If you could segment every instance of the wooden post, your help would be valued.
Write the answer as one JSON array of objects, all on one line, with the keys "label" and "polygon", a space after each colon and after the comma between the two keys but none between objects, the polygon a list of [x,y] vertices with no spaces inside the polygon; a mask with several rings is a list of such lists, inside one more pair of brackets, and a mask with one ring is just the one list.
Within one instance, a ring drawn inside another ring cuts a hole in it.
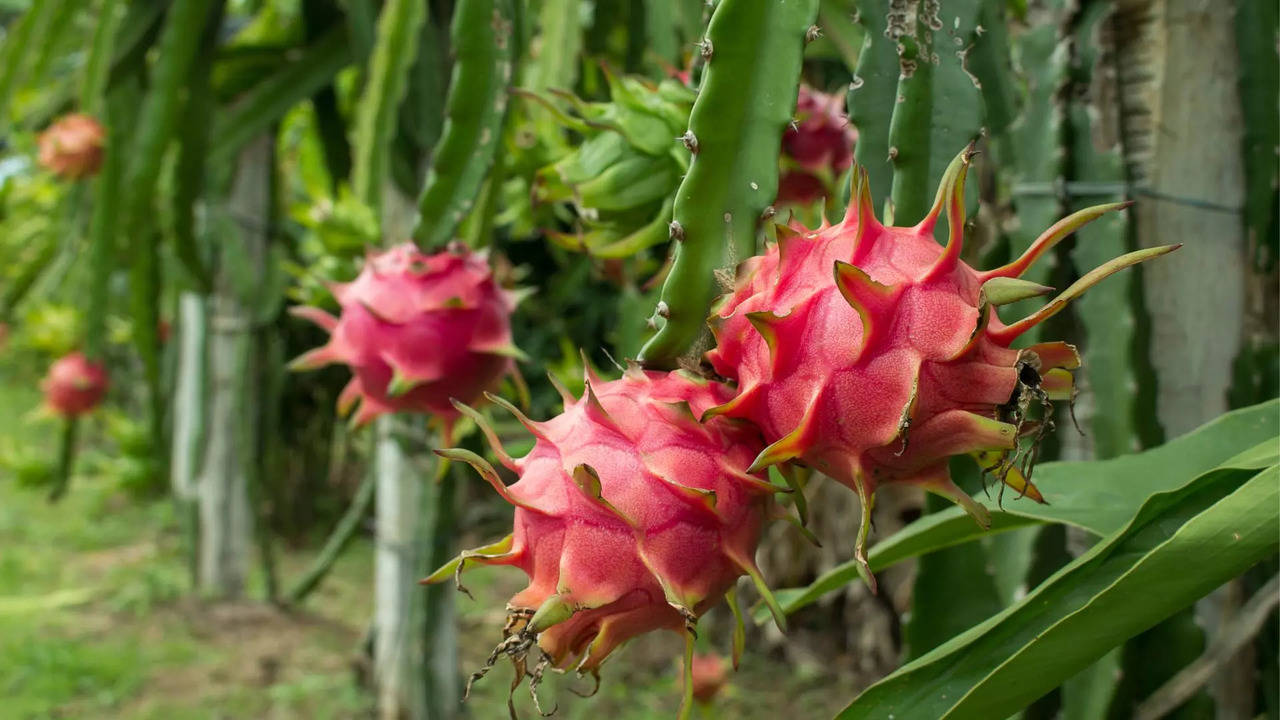
[{"label": "wooden post", "polygon": [[226,598],[242,596],[252,557],[253,516],[249,498],[249,485],[256,453],[253,444],[257,414],[250,410],[257,397],[251,359],[254,351],[253,309],[246,307],[238,291],[261,280],[265,260],[274,150],[272,138],[264,135],[241,150],[226,207],[214,221],[221,224],[214,232],[224,233],[221,259],[210,304],[208,351],[209,386],[205,443],[198,483],[200,534],[198,582],[202,591]]}]

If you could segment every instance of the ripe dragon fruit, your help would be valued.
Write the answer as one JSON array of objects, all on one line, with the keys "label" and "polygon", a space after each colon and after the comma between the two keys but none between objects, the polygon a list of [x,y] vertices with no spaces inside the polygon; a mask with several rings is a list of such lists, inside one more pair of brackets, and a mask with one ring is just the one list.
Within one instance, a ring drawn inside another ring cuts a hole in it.
[{"label": "ripe dragon fruit", "polygon": [[92,116],[77,113],[64,116],[48,127],[37,139],[39,164],[61,177],[74,180],[95,174],[101,166],[106,133],[103,127]]},{"label": "ripe dragon fruit", "polygon": [[53,363],[41,384],[46,407],[56,414],[65,418],[73,418],[91,411],[99,406],[108,389],[109,383],[107,371],[101,364],[90,360],[79,352],[71,352]]},{"label": "ripe dragon fruit", "polygon": [[853,165],[853,146],[857,138],[857,133],[843,112],[844,98],[834,94],[826,94],[802,84],[799,89],[795,122],[782,136],[783,169],[779,182],[777,203],[807,205],[823,198],[833,196],[837,178]]},{"label": "ripe dragon fruit", "polygon": [[318,308],[306,306],[292,308],[293,315],[312,321],[332,334],[328,343],[297,358],[290,366],[295,369],[311,369],[338,362],[349,366],[354,376],[338,398],[338,412],[345,415],[358,403],[353,422],[357,427],[386,412],[426,412],[442,420],[447,434],[457,416],[449,398],[473,402],[513,369],[513,358],[520,356],[511,339],[510,316],[521,293],[503,289],[496,283],[485,252],[471,252],[459,243],[431,256],[423,253],[410,242],[371,256],[354,282],[329,286],[342,311],[338,319]]},{"label": "ripe dragon fruit", "polygon": [[[739,395],[705,415],[751,419],[771,444],[751,463],[750,472],[788,461],[801,461],[855,490],[863,503],[856,557],[868,582],[875,588],[864,553],[876,488],[885,483],[910,482],[958,502],[984,527],[989,513],[950,480],[947,457],[963,453],[973,454],[984,469],[1021,494],[1043,501],[1028,477],[1040,435],[1052,427],[1047,414],[1054,402],[1073,398],[1072,372],[1081,362],[1074,346],[1051,341],[1016,350],[1008,346],[1024,332],[1061,310],[1072,299],[1116,271],[1177,248],[1171,245],[1130,253],[1089,272],[1033,315],[1006,326],[993,308],[1053,290],[1018,278],[1034,261],[1078,227],[1126,203],[1097,206],[1070,215],[1042,234],[1022,257],[1003,267],[982,272],[960,261],[964,227],[964,179],[972,153],[971,147],[949,165],[930,213],[915,227],[885,227],[874,217],[865,170],[856,168],[853,197],[843,222],[816,230],[779,228],[777,244],[739,266],[736,289],[722,299],[710,318],[717,344],[707,357],[718,373],[739,383]],[[951,233],[945,248],[934,241],[933,228],[944,208]],[[1045,409],[1043,422],[1027,417],[1036,409]]]},{"label": "ripe dragon fruit", "polygon": [[[518,475],[519,481],[507,487],[485,459],[463,449],[436,451],[442,456],[470,463],[515,508],[514,531],[496,543],[465,552],[423,582],[459,578],[470,563],[517,566],[529,576],[529,585],[510,600],[504,639],[472,681],[484,675],[501,654],[514,660],[518,682],[528,672],[533,693],[547,666],[593,674],[616,647],[639,634],[662,629],[686,632],[686,669],[696,620],[726,594],[736,616],[733,583],[744,574],[752,577],[781,623],[781,615],[755,564],[754,555],[765,522],[783,513],[772,497],[778,489],[759,476],[744,471],[764,445],[754,427],[719,417],[700,424],[696,416],[732,397],[730,388],[683,373],[644,372],[633,366],[620,379],[604,382],[588,373],[584,396],[577,400],[561,387],[565,412],[547,421],[535,423],[497,397],[537,438],[532,451],[521,459],[510,458],[479,414],[459,404],[482,427],[499,461]],[[539,659],[530,670],[525,659],[536,647]],[[686,706],[693,687],[686,671]],[[741,648],[740,633],[735,636],[735,663]]]},{"label": "ripe dragon fruit", "polygon": [[694,700],[703,705],[709,705],[728,683],[728,669],[723,657],[713,653],[698,653],[693,656],[690,673],[692,680],[692,695]]}]

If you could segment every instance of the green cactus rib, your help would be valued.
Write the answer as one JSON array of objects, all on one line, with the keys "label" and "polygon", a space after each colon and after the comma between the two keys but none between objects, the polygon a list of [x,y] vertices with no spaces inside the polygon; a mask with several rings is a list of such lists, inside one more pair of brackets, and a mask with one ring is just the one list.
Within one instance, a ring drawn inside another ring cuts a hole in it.
[{"label": "green cactus rib", "polygon": [[854,149],[855,158],[860,166],[868,169],[868,179],[874,206],[881,209],[888,198],[892,175],[888,166],[889,148],[889,126],[894,108],[899,71],[899,65],[894,43],[886,37],[889,0],[857,0],[857,17],[863,28],[864,41],[860,50],[855,76],[847,95],[847,108],[851,123],[859,130],[859,137]]},{"label": "green cactus rib", "polygon": [[136,135],[125,180],[128,196],[125,206],[124,228],[131,240],[132,255],[130,284],[135,346],[143,362],[148,398],[148,419],[153,448],[163,448],[163,400],[158,331],[160,282],[159,235],[152,227],[153,203],[166,149],[174,134],[182,97],[208,21],[221,6],[222,0],[176,0],[169,10],[159,39],[151,86],[139,110]]},{"label": "green cactus rib", "polygon": [[104,356],[106,342],[106,317],[109,310],[109,284],[116,247],[116,235],[119,212],[120,185],[125,169],[125,155],[114,149],[124,146],[136,97],[136,89],[132,83],[119,85],[107,98],[106,106],[108,135],[107,149],[101,171],[95,182],[92,213],[89,230],[88,265],[93,270],[89,274],[89,303],[87,307],[85,333],[85,350],[89,358],[99,360]]},{"label": "green cactus rib", "polygon": [[854,158],[869,171],[873,204],[889,207],[883,215],[897,225],[910,225],[922,219],[932,203],[932,192],[957,150],[979,135],[984,117],[982,92],[967,66],[967,55],[986,41],[977,32],[981,0],[951,0],[930,12],[928,3],[920,5],[915,13],[908,12],[905,0],[857,0],[858,17],[865,34],[855,78],[847,95],[850,119],[860,132]]},{"label": "green cactus rib", "polygon": [[891,15],[899,1],[891,2],[889,33],[900,44],[898,86],[889,132],[889,157],[894,169],[891,192],[894,224],[911,225],[924,218],[932,202],[932,194],[957,148],[963,147],[980,133],[983,119],[982,93],[964,66],[962,55],[975,28],[979,10],[979,0],[953,0],[943,5],[936,16],[929,17],[926,3],[920,6],[913,29]]},{"label": "green cactus rib", "polygon": [[677,190],[673,212],[674,260],[662,290],[657,321],[659,329],[641,351],[640,362],[651,367],[669,368],[700,339],[713,297],[721,291],[714,272],[756,253],[756,238],[762,215],[776,196],[781,136],[794,111],[806,34],[817,18],[818,0],[721,0],[710,19],[703,55],[708,57],[699,94],[693,105],[684,141],[693,154],[689,170]]},{"label": "green cactus rib", "polygon": [[1276,111],[1276,99],[1280,94],[1280,65],[1276,42],[1278,22],[1277,4],[1272,2],[1236,3],[1235,22],[1240,71],[1239,75],[1240,95],[1244,121],[1243,155],[1246,185],[1244,217],[1246,230],[1254,243],[1258,268],[1265,271],[1274,268],[1280,251],[1280,228],[1276,228],[1278,175],[1277,149],[1280,145],[1280,118]]},{"label": "green cactus rib", "polygon": [[[1005,160],[1012,166],[1012,181],[1014,185],[1014,203],[1020,223],[1009,234],[1010,255],[1018,258],[1037,239],[1040,229],[1051,226],[1063,216],[1064,210],[1057,196],[1018,194],[1016,186],[1028,184],[1054,184],[1064,177],[1065,117],[1063,98],[1068,60],[1067,45],[1058,39],[1058,30],[1051,22],[1028,30],[1019,40],[1021,63],[1028,76],[1020,115],[1010,126],[1003,147],[1010,157]],[[1054,256],[1042,260],[1020,277],[1048,286],[1055,267]],[[1008,306],[1007,317],[1021,317],[1035,311],[1039,304],[1033,300]],[[1032,328],[1024,338],[1033,343],[1038,341],[1041,328]]]},{"label": "green cactus rib", "polygon": [[99,114],[102,108],[104,94],[108,80],[112,55],[114,51],[113,43],[120,18],[120,0],[103,0],[100,6],[90,51],[83,73],[79,103],[81,111],[94,115]]},{"label": "green cactus rib", "polygon": [[358,105],[353,142],[354,154],[352,189],[355,195],[380,215],[382,189],[388,175],[390,145],[395,126],[397,109],[406,92],[409,70],[416,56],[421,25],[426,21],[426,4],[417,0],[389,0],[378,17],[375,41],[371,51],[369,76]]},{"label": "green cactus rib", "polygon": [[451,27],[451,36],[456,58],[451,76],[441,136],[435,147],[423,190],[418,202],[420,212],[413,239],[424,249],[441,245],[450,240],[471,207],[499,148],[506,111],[516,37],[512,33],[513,6],[511,0],[461,0],[456,7]]},{"label": "green cactus rib", "polygon": [[[1137,378],[1133,375],[1136,320],[1129,298],[1137,281],[1134,273],[1122,273],[1078,299],[1073,310],[1083,325],[1088,367],[1087,377],[1092,390],[1093,410],[1089,423],[1096,458],[1109,458],[1135,451],[1138,441],[1135,423],[1137,400]],[[1115,98],[1088,97],[1073,93],[1067,112],[1071,139],[1071,177],[1077,181],[1122,184],[1126,175],[1119,145],[1119,128],[1110,128],[1116,144],[1103,150],[1095,149],[1095,137],[1108,133],[1106,127],[1096,134],[1098,117],[1090,112],[1089,103],[1115,102]],[[1076,268],[1082,274],[1130,251],[1128,212],[1107,213],[1077,231],[1078,240],[1071,254]],[[1080,86],[1097,88],[1091,77],[1098,65],[1099,50],[1093,42],[1100,24],[1112,10],[1109,3],[1089,2],[1076,21],[1073,65],[1076,69],[1074,82]],[[1073,212],[1105,200],[1118,201],[1124,198],[1075,198],[1068,209]]]}]

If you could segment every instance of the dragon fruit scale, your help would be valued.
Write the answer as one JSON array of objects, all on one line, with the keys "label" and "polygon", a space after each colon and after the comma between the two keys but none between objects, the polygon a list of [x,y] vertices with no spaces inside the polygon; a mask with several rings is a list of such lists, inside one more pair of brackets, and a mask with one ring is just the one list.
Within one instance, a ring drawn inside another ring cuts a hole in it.
[{"label": "dragon fruit scale", "polygon": [[[529,576],[529,584],[510,600],[504,638],[477,679],[503,654],[516,664],[517,682],[528,672],[533,693],[546,667],[593,674],[616,647],[639,634],[662,629],[685,633],[688,656],[697,619],[725,595],[737,616],[732,587],[740,576],[750,575],[781,622],[781,615],[753,559],[765,523],[783,514],[772,495],[780,489],[746,470],[764,444],[751,425],[718,417],[701,424],[697,416],[733,397],[731,388],[687,374],[643,371],[633,365],[620,379],[604,382],[588,373],[584,396],[577,400],[562,389],[565,412],[545,422],[533,422],[497,397],[537,438],[534,447],[523,459],[510,458],[479,415],[459,404],[482,427],[498,460],[519,477],[507,487],[489,462],[465,449],[439,450],[442,456],[470,463],[515,508],[513,533],[492,545],[465,552],[423,582],[459,579],[469,564],[516,566]],[[529,669],[525,658],[535,651],[539,660]],[[693,689],[686,672],[686,706]],[[740,636],[735,636],[735,662],[741,649]]]},{"label": "dragon fruit scale", "polygon": [[[954,484],[948,475],[949,456],[972,454],[982,468],[1019,493],[1043,501],[1028,479],[1040,436],[1050,428],[1052,402],[1073,399],[1072,373],[1081,363],[1075,347],[1062,342],[1046,342],[1019,349],[1009,347],[1025,331],[1061,310],[1066,303],[1113,272],[1176,249],[1168,245],[1127,254],[1092,270],[1031,316],[1005,325],[994,307],[1052,292],[1049,288],[1017,278],[1039,257],[1080,226],[1127,203],[1096,206],[1064,218],[1040,236],[1021,258],[985,273],[962,262],[964,180],[973,151],[970,146],[949,165],[930,213],[915,227],[886,227],[874,217],[865,169],[855,168],[852,200],[842,223],[816,229],[778,227],[778,243],[738,267],[736,288],[718,302],[710,320],[717,344],[707,358],[718,373],[738,383],[739,395],[705,414],[751,420],[771,443],[753,462],[748,471],[790,461],[805,463],[855,490],[864,502],[856,555],[865,578],[875,587],[864,553],[876,488],[884,483],[913,483],[958,502],[984,527],[989,513]],[[944,210],[950,231],[945,247],[934,240],[933,227]]]},{"label": "dragon fruit scale", "polygon": [[108,373],[102,365],[89,359],[81,352],[72,352],[56,360],[50,367],[41,384],[46,407],[55,414],[67,418],[72,418],[90,412],[100,405],[109,387]]},{"label": "dragon fruit scale", "polygon": [[501,288],[495,280],[485,252],[472,252],[460,244],[452,244],[444,251],[428,255],[409,242],[370,256],[355,281],[329,286],[342,311],[338,318],[316,307],[293,307],[292,314],[311,321],[330,332],[330,342],[292,361],[292,369],[312,369],[336,362],[347,365],[354,375],[338,399],[339,414],[347,414],[358,403],[352,422],[359,426],[386,412],[423,412],[441,419],[448,430],[459,415],[450,402],[451,397],[473,402],[513,370],[513,359],[521,356],[511,339],[510,317],[521,293]]}]

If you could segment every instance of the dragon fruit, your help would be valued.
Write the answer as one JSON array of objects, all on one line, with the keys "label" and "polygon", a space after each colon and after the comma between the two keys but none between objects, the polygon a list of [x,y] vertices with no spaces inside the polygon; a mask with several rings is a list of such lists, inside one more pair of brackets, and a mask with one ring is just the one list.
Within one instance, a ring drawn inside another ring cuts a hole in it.
[{"label": "dragon fruit", "polygon": [[74,180],[95,174],[101,166],[106,133],[103,127],[92,116],[74,113],[62,117],[47,128],[37,139],[39,164],[61,177]]},{"label": "dragon fruit", "polygon": [[386,412],[424,412],[443,420],[447,434],[458,415],[449,398],[473,402],[513,369],[513,359],[520,355],[511,340],[510,317],[521,293],[504,289],[496,283],[486,255],[453,243],[446,251],[428,255],[409,242],[370,257],[354,282],[329,286],[342,311],[338,318],[316,307],[294,307],[291,312],[331,332],[330,342],[297,358],[290,366],[295,369],[312,369],[336,362],[349,366],[354,376],[338,398],[338,413],[345,414],[358,404],[352,421],[357,427]]},{"label": "dragon fruit", "polygon": [[[787,461],[803,462],[855,490],[862,501],[862,522],[855,555],[868,582],[875,588],[864,552],[876,487],[889,482],[912,483],[956,501],[985,527],[989,513],[950,480],[948,456],[971,453],[982,468],[1021,494],[1043,501],[1029,478],[1040,436],[1051,428],[1052,402],[1073,399],[1072,371],[1081,365],[1076,349],[1064,342],[1046,342],[1015,350],[1009,345],[1027,330],[1059,311],[1073,298],[1116,271],[1177,248],[1171,245],[1130,253],[1089,272],[1037,312],[1006,326],[993,308],[1053,291],[1018,278],[1034,261],[1078,227],[1126,203],[1097,206],[1070,215],[1042,234],[1022,257],[1005,266],[982,273],[962,262],[964,180],[973,148],[969,148],[948,166],[931,212],[915,227],[885,227],[874,217],[865,170],[855,168],[853,199],[841,224],[818,229],[778,228],[778,243],[739,266],[736,289],[721,299],[710,319],[718,346],[707,355],[716,372],[739,383],[739,395],[705,415],[750,419],[771,443],[752,463],[749,472]],[[945,248],[934,241],[933,228],[944,208],[950,231]]]},{"label": "dragon fruit", "polygon": [[728,669],[723,657],[713,653],[698,653],[692,657],[690,675],[692,679],[692,695],[695,701],[703,705],[709,705],[728,683]]},{"label": "dragon fruit", "polygon": [[[547,666],[597,675],[600,664],[624,641],[650,631],[664,629],[686,633],[688,657],[697,618],[727,594],[736,616],[732,590],[738,576],[751,576],[781,621],[781,615],[755,564],[754,555],[765,522],[782,514],[772,495],[778,490],[759,475],[745,471],[764,444],[751,425],[718,418],[700,424],[696,416],[732,397],[731,389],[687,374],[644,371],[632,366],[620,379],[604,382],[588,373],[584,395],[576,400],[561,387],[565,412],[545,422],[534,422],[497,397],[537,438],[534,447],[523,459],[510,458],[480,415],[459,404],[483,429],[497,458],[520,479],[507,487],[488,461],[464,449],[439,450],[441,456],[470,463],[515,508],[514,531],[494,544],[465,552],[423,582],[459,578],[470,563],[517,566],[530,577],[528,585],[510,600],[504,639],[474,680],[482,676],[502,654],[516,664],[517,682],[528,672],[533,692]],[[525,658],[536,650],[539,660],[530,670]],[[693,689],[686,672],[686,701]],[[735,635],[735,660],[742,645]]]},{"label": "dragon fruit", "polygon": [[852,166],[854,145],[858,135],[843,112],[844,98],[834,94],[826,94],[802,84],[799,89],[795,122],[784,134],[782,140],[783,169],[779,182],[777,203],[806,205],[826,197],[834,196],[835,180]]},{"label": "dragon fruit", "polygon": [[71,352],[52,363],[41,385],[46,407],[56,414],[66,418],[73,418],[91,411],[99,406],[109,387],[108,373],[101,364],[90,360],[80,352]]}]

